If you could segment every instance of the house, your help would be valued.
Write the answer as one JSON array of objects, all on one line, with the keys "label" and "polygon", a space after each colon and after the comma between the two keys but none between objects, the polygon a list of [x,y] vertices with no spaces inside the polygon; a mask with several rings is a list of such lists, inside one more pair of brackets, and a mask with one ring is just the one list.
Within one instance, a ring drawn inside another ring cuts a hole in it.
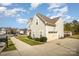
[{"label": "house", "polygon": [[59,17],[58,17],[51,19],[39,13],[37,13],[34,17],[29,20],[28,25],[27,31],[27,35],[29,35],[33,38],[47,37],[47,41],[52,41],[50,40],[58,39],[64,37],[64,25],[62,24],[64,24],[63,20]]},{"label": "house", "polygon": [[0,30],[0,34],[6,34],[6,29],[5,28],[1,28]]},{"label": "house", "polygon": [[16,33],[17,31],[17,34],[26,34],[27,30],[28,29],[17,29]]}]

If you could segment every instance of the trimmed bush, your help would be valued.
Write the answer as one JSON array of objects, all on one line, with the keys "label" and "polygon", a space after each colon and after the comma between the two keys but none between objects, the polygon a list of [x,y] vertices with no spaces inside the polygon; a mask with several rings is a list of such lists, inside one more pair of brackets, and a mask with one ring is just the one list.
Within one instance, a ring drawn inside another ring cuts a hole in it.
[{"label": "trimmed bush", "polygon": [[40,41],[40,38],[33,38],[37,41]]},{"label": "trimmed bush", "polygon": [[30,39],[32,39],[31,36],[26,36]]},{"label": "trimmed bush", "polygon": [[45,37],[41,37],[40,40],[40,42],[47,42],[47,38]]},{"label": "trimmed bush", "polygon": [[46,42],[47,42],[47,38],[45,37],[41,37],[39,38],[34,38],[35,41]]}]

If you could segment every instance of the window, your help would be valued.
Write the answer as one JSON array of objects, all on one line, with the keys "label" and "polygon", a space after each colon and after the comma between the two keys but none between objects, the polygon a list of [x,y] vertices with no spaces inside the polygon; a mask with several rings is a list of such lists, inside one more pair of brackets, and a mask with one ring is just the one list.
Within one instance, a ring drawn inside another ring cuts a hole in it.
[{"label": "window", "polygon": [[38,25],[38,18],[36,21],[36,25]]},{"label": "window", "polygon": [[40,32],[40,37],[42,37],[42,32]]},{"label": "window", "polygon": [[36,25],[38,25],[38,22],[36,22]]},{"label": "window", "polygon": [[55,31],[50,31],[47,33],[58,33]]}]

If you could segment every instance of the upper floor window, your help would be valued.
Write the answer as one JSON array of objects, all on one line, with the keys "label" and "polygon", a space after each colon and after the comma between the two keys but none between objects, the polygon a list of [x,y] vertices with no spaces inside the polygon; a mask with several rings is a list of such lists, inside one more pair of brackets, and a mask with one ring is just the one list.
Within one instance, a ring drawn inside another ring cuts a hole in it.
[{"label": "upper floor window", "polygon": [[36,25],[38,25],[38,18],[36,21]]},{"label": "upper floor window", "polygon": [[36,25],[38,25],[38,22],[36,22]]}]

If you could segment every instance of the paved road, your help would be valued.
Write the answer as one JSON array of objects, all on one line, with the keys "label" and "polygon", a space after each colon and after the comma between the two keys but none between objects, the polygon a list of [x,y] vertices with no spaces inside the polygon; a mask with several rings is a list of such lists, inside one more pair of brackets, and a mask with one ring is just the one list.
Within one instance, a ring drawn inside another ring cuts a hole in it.
[{"label": "paved road", "polygon": [[[53,40],[44,44],[32,46],[29,45],[13,37],[11,37],[11,39],[15,45],[18,51],[21,56],[67,56],[76,55],[76,51],[78,51],[79,47],[78,48],[79,42],[79,40],[77,39],[68,38],[56,40]],[[9,53],[8,55],[10,55]]]}]

